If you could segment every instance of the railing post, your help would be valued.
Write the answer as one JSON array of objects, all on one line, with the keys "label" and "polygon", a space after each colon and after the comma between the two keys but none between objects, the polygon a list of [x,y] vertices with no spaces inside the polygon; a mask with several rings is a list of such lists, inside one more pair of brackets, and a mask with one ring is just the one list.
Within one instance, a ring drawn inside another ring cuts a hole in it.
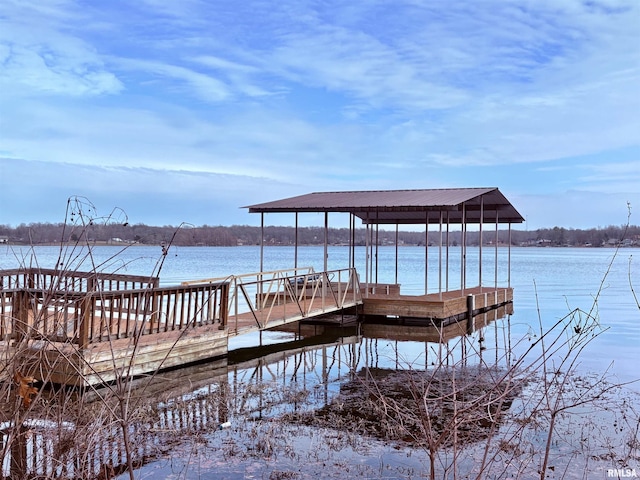
[{"label": "railing post", "polygon": [[220,325],[219,329],[223,330],[227,328],[228,322],[228,305],[230,284],[226,282],[222,284],[220,300]]},{"label": "railing post", "polygon": [[[97,285],[98,284],[97,280],[95,276],[91,276],[87,277],[87,292],[91,292],[96,291],[98,290]],[[101,290],[104,290],[104,284],[103,287]]]},{"label": "railing post", "polygon": [[159,306],[159,297],[163,294],[159,294],[153,287],[149,293],[151,297],[151,307],[152,309],[150,317],[149,334],[153,333],[157,325],[159,325],[159,312],[158,314]]},{"label": "railing post", "polygon": [[12,299],[12,335],[15,340],[15,344],[19,344],[23,339],[27,337],[29,321],[29,296],[27,291],[23,290],[17,290],[13,292]]},{"label": "railing post", "polygon": [[237,335],[238,331],[238,326],[239,304],[238,306],[239,301],[238,294],[239,296],[238,287],[238,280],[235,276],[233,279],[233,291],[232,295],[234,299],[235,305],[234,303],[235,325],[235,332]]},{"label": "railing post", "polygon": [[79,349],[84,349],[88,347],[90,339],[90,331],[91,317],[93,308],[94,296],[87,294],[80,301],[80,313],[79,318],[80,322],[78,330],[78,343]]}]

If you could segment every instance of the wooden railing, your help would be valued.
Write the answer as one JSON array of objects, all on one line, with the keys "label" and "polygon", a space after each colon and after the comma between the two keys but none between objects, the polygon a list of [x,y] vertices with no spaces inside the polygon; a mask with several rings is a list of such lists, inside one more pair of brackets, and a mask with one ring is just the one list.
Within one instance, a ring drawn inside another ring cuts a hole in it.
[{"label": "wooden railing", "polygon": [[227,326],[229,285],[223,282],[196,285],[90,292],[56,291],[24,288],[0,291],[1,334],[4,340],[32,339],[73,343],[82,348],[94,343],[117,339],[184,329],[201,325],[218,323],[221,330]]},{"label": "wooden railing", "polygon": [[46,290],[83,292],[136,289],[159,286],[159,277],[96,272],[85,272],[66,270],[35,268],[22,268],[20,269],[0,270],[0,290],[7,289],[19,289],[26,288]]}]

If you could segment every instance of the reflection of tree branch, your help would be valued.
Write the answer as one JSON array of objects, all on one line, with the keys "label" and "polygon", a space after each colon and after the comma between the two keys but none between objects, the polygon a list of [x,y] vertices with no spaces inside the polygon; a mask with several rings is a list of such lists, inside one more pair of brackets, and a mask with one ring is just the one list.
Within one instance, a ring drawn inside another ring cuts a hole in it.
[{"label": "reflection of tree branch", "polygon": [[640,302],[636,294],[633,283],[632,276],[632,270],[631,266],[632,260],[632,255],[631,257],[630,255],[628,265],[629,263],[628,273],[629,283],[631,292],[633,296],[635,302],[639,309],[640,309]]}]

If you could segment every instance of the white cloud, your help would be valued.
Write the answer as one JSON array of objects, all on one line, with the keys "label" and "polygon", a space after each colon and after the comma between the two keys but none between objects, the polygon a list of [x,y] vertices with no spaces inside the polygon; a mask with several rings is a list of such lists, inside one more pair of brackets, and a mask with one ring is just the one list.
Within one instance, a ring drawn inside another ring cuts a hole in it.
[{"label": "white cloud", "polygon": [[[251,182],[296,186],[300,191],[346,188],[393,188],[493,184],[496,172],[509,168],[516,178],[542,177],[538,167],[571,166],[566,175],[548,175],[543,182],[519,182],[523,194],[578,189],[608,193],[632,188],[637,160],[616,157],[618,151],[638,149],[640,125],[640,57],[639,4],[634,1],[489,0],[482,2],[417,1],[335,2],[190,0],[176,3],[148,0],[134,4],[105,2],[82,4],[73,1],[5,2],[0,6],[0,53],[1,151],[6,157],[86,167],[137,168],[163,173],[182,189],[201,187],[190,175],[215,175],[242,190]],[[135,184],[140,178],[124,168],[120,175]]]}]

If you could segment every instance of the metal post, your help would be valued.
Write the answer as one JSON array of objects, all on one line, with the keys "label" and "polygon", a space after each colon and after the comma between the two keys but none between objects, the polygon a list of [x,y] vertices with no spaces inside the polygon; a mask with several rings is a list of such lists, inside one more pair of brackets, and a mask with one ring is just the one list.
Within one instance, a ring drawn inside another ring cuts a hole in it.
[{"label": "metal post", "polygon": [[348,265],[351,269],[353,265],[352,260],[352,235],[353,229],[352,231],[353,221],[353,214],[349,212],[349,238]]},{"label": "metal post", "polygon": [[465,252],[466,244],[466,205],[463,201],[462,208],[461,238],[461,291],[464,293],[466,282],[465,276],[466,270],[466,250]]},{"label": "metal post", "polygon": [[365,296],[368,297],[369,295],[369,232],[368,211],[366,216],[365,235]]},{"label": "metal post", "polygon": [[446,240],[446,254],[445,252],[446,260],[446,284],[445,291],[449,291],[449,255],[450,233],[450,222],[449,211],[447,211],[447,217]]},{"label": "metal post", "polygon": [[352,262],[353,262],[352,266],[355,270],[356,263],[355,254],[355,249],[356,227],[356,216],[352,214],[352,236],[351,241],[352,247]]},{"label": "metal post", "polygon": [[439,220],[439,257],[438,261],[439,275],[439,293],[441,299],[442,293],[442,249],[443,233],[442,226],[443,218],[442,211],[440,211]]},{"label": "metal post", "polygon": [[325,301],[327,293],[327,278],[328,264],[328,212],[325,212],[325,217],[324,221],[325,225],[324,230],[324,261],[323,272],[324,270],[322,285],[322,308],[325,309]]},{"label": "metal post", "polygon": [[484,198],[482,195],[481,200],[480,210],[479,229],[479,261],[478,259],[479,264],[478,269],[479,267],[479,287],[482,288],[482,259],[483,237],[483,230],[484,208]]},{"label": "metal post", "polygon": [[495,238],[495,266],[494,264],[495,279],[494,277],[495,288],[497,288],[498,284],[498,254],[499,232],[499,215],[497,209],[496,211],[496,215]]},{"label": "metal post", "polygon": [[368,231],[369,237],[369,246],[370,250],[369,255],[369,277],[371,282],[375,285],[373,273],[374,258],[373,253],[374,255],[373,238],[373,227],[371,226]]},{"label": "metal post", "polygon": [[428,238],[429,228],[429,212],[427,211],[425,215],[425,295],[429,294],[428,293],[428,246],[429,242]]},{"label": "metal post", "polygon": [[297,270],[294,270],[294,274],[297,275],[298,259],[298,212],[295,212],[295,239],[294,244],[295,242],[294,249],[294,268]]},{"label": "metal post", "polygon": [[399,236],[398,234],[399,226],[396,222],[395,241],[395,277],[394,283],[398,285],[398,260],[399,254],[398,256],[399,251],[398,242]]},{"label": "metal post", "polygon": [[260,308],[264,300],[262,294],[263,290],[262,277],[262,273],[264,270],[264,212],[261,212],[261,225],[260,248],[260,265],[258,277],[258,296],[260,304]]},{"label": "metal post", "polygon": [[511,236],[511,222],[509,222],[508,227],[508,286],[510,289],[511,285],[511,242],[512,244]]},{"label": "metal post", "polygon": [[263,268],[264,264],[264,212],[261,212],[261,225],[260,246],[260,266],[259,271],[261,272],[265,269]]},{"label": "metal post", "polygon": [[378,283],[378,268],[379,262],[378,264],[379,256],[379,230],[378,215],[378,211],[376,208],[376,219],[375,242],[375,282]]},{"label": "metal post", "polygon": [[328,270],[328,212],[325,212],[324,225],[324,262],[323,267],[324,265],[324,271],[327,272]]}]

